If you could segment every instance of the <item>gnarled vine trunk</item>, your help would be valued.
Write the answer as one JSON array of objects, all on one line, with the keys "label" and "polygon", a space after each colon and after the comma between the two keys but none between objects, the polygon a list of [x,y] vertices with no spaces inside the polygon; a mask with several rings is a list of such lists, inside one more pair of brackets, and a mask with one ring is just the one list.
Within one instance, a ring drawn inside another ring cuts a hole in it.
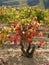
[{"label": "gnarled vine trunk", "polygon": [[29,57],[27,58],[33,57],[33,56],[36,46],[33,44],[32,48],[30,42],[26,50],[25,49],[23,44],[20,44],[21,48],[22,51],[24,56]]}]

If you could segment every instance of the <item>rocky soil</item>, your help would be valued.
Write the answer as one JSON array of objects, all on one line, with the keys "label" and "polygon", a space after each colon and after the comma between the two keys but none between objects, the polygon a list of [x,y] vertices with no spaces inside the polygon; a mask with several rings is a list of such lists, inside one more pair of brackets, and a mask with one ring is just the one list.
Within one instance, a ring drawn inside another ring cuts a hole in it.
[{"label": "rocky soil", "polygon": [[[35,50],[35,52],[32,58],[29,58],[22,56],[22,53],[20,49],[14,48],[16,49],[12,48],[5,49],[7,48],[3,49],[0,49],[0,65],[42,65],[46,64],[47,65],[48,64],[49,65],[49,52],[39,52]],[[43,49],[39,49],[37,50],[41,50]]]}]

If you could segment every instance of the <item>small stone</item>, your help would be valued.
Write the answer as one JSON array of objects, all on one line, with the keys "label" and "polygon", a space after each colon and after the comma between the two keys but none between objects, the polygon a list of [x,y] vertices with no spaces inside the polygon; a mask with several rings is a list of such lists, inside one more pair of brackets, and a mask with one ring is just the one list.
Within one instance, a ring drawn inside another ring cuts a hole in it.
[{"label": "small stone", "polygon": [[15,62],[14,65],[17,65]]}]

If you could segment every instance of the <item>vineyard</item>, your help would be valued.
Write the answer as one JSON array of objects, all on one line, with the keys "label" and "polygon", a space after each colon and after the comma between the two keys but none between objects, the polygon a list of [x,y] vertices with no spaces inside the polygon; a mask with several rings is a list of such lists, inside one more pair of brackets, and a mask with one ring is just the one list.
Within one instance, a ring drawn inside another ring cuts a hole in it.
[{"label": "vineyard", "polygon": [[[16,7],[18,8],[14,7],[8,6],[9,7],[3,6],[1,7],[0,8],[0,53],[1,51],[0,56],[0,64],[5,65],[31,65],[29,64],[37,65],[35,64],[40,65],[44,65],[45,62],[46,64],[47,65],[48,62],[48,65],[49,65],[49,9],[41,9],[37,6],[31,7],[26,6],[19,8],[21,7]],[[34,54],[30,54],[30,55],[34,55],[33,56],[32,58],[27,58],[29,57],[29,51],[27,56],[27,52],[27,49],[26,48],[29,46],[27,45],[31,45],[31,48],[34,50],[34,46],[35,47],[35,51]],[[22,51],[23,52],[25,56],[20,56],[22,55]],[[26,50],[26,51],[24,51],[25,48]],[[23,45],[24,47],[24,48],[23,50]],[[32,47],[33,46],[33,49]]]}]

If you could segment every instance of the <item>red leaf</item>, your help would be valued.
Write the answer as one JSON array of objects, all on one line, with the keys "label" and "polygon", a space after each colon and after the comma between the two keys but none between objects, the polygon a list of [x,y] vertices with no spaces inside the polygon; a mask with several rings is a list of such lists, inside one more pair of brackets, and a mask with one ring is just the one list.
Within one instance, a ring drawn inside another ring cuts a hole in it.
[{"label": "red leaf", "polygon": [[44,40],[43,40],[39,42],[39,45],[42,46],[44,45],[46,41]]},{"label": "red leaf", "polygon": [[17,39],[14,39],[14,44],[17,44]]},{"label": "red leaf", "polygon": [[17,40],[21,40],[21,36],[19,34],[17,37]]},{"label": "red leaf", "polygon": [[27,41],[29,43],[33,42],[32,41],[32,38],[28,38]]}]

